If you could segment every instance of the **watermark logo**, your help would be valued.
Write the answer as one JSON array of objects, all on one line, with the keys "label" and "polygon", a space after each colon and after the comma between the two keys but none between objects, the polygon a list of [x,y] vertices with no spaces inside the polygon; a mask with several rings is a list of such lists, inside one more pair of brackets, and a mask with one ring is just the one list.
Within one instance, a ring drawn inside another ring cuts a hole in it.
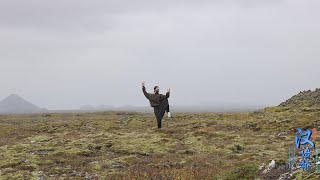
[{"label": "watermark logo", "polygon": [[[295,146],[289,147],[289,153],[288,151],[289,156],[288,161],[288,166],[292,175],[295,164],[296,165],[298,157],[296,155],[296,147],[299,151],[300,153],[299,160],[300,158],[299,165],[298,169],[299,168],[304,171],[311,171],[313,167],[314,167],[315,171],[318,172],[318,149],[314,143],[316,136],[318,132],[316,128],[310,129],[308,129],[304,131],[298,127],[298,131],[296,136],[295,137]],[[316,162],[312,162],[312,156],[314,150],[315,156],[315,161]]]}]

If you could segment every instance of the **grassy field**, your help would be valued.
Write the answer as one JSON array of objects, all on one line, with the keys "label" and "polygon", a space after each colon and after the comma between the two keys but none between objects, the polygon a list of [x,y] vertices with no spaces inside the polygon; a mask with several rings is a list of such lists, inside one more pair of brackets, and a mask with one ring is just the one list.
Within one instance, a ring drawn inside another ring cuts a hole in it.
[{"label": "grassy field", "polygon": [[[257,172],[259,165],[275,160],[279,164],[286,164],[288,156],[288,147],[294,144],[294,137],[298,128],[319,127],[320,119],[320,112],[316,110],[292,110],[278,107],[274,107],[252,113],[226,113],[174,114],[175,118],[171,120],[164,117],[163,129],[157,129],[154,114],[118,112],[76,113],[24,115],[0,115],[0,179],[138,179],[273,179],[276,175],[262,175]],[[301,172],[295,172],[296,179],[308,178],[318,178],[317,174],[308,174]],[[318,137],[315,144],[319,144]]]}]

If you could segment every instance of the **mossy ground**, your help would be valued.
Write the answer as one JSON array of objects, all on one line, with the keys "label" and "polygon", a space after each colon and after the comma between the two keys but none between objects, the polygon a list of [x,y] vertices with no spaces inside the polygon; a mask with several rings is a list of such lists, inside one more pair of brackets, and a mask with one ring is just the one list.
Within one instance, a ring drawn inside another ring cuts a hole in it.
[{"label": "mossy ground", "polygon": [[[294,138],[297,128],[319,127],[320,117],[318,111],[304,112],[278,108],[269,108],[264,111],[260,111],[253,113],[223,113],[175,114],[174,120],[164,118],[163,129],[157,129],[154,114],[116,112],[76,113],[25,115],[0,115],[0,179],[37,179],[43,177],[47,179],[180,179],[258,179],[257,172],[259,164],[266,163],[272,159],[286,162],[288,157],[288,147],[294,144]],[[295,177],[300,178],[310,176],[310,174],[297,173]],[[276,136],[282,132],[287,133],[285,138]],[[320,143],[317,137],[316,144]]]}]

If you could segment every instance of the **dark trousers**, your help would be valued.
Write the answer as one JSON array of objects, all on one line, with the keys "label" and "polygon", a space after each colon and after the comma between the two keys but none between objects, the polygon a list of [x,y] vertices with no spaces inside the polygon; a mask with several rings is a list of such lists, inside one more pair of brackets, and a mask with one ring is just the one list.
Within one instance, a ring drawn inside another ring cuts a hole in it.
[{"label": "dark trousers", "polygon": [[164,116],[165,112],[170,112],[168,99],[167,98],[163,100],[159,106],[155,106],[154,108],[154,112],[157,120],[158,128],[161,128],[161,124],[163,116]]}]

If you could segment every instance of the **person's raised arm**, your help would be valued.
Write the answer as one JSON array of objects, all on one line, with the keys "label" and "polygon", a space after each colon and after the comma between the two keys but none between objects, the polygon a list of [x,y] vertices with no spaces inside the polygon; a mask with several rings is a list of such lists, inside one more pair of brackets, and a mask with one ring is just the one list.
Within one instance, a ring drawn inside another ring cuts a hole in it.
[{"label": "person's raised arm", "polygon": [[146,92],[145,83],[144,81],[142,84],[142,90],[146,98],[149,99],[149,93]]},{"label": "person's raised arm", "polygon": [[166,98],[169,98],[170,96],[170,87],[167,91],[166,96]]}]

